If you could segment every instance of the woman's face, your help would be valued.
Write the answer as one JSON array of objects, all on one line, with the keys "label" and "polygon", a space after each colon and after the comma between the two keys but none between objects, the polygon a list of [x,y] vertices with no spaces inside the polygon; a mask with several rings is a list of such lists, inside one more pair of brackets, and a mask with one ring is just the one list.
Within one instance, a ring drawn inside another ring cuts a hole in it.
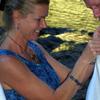
[{"label": "woman's face", "polygon": [[100,19],[100,0],[84,0],[86,4],[86,6],[92,10],[95,18],[96,18]]},{"label": "woman's face", "polygon": [[38,38],[40,30],[47,27],[45,20],[45,18],[48,14],[48,7],[49,9],[48,5],[44,4],[40,5],[37,5],[34,7],[32,12],[34,12],[29,14],[25,17],[20,19],[22,20],[19,21],[19,29],[22,35],[23,32],[24,37],[29,40],[36,40]]}]

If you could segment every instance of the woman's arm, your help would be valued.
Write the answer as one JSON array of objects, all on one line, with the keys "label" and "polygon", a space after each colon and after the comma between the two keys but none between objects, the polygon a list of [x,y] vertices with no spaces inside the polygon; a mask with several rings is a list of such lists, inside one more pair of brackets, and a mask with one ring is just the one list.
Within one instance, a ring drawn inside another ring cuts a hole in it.
[{"label": "woman's arm", "polygon": [[0,56],[0,82],[7,84],[9,86],[14,89],[20,94],[22,95],[29,100],[55,100],[53,95],[54,91],[54,89],[53,91],[50,87],[46,86],[48,85],[46,84],[38,78],[28,69],[26,65],[16,59],[17,58],[5,56]]},{"label": "woman's arm", "polygon": [[63,83],[58,87],[55,91],[49,87],[42,81],[39,79],[32,73],[30,71],[24,64],[18,61],[12,57],[10,59],[8,56],[8,59],[5,65],[5,62],[0,62],[0,80],[5,83],[7,84],[16,90],[22,95],[28,99],[29,100],[70,100],[72,97],[80,87],[79,85],[69,77],[71,75],[73,76],[82,83],[84,83],[88,78],[92,72],[92,68],[93,69],[89,63],[90,62],[91,62],[94,57],[93,57],[92,53],[89,48],[88,45],[80,57],[75,66],[73,70]]},{"label": "woman's arm", "polygon": [[71,99],[74,95],[76,92],[80,87],[77,83],[77,82],[74,81],[69,77],[72,76],[76,79],[81,83],[83,84],[89,77],[91,74],[93,70],[93,68],[91,64],[89,63],[93,60],[94,56],[91,51],[89,47],[87,46],[82,54],[75,65],[72,71],[71,72],[68,77],[63,83],[60,87],[60,89],[59,87],[56,91],[56,93],[59,93],[56,95],[60,95],[58,97],[60,96],[62,99],[60,100],[71,100]]},{"label": "woman's arm", "polygon": [[60,78],[60,79],[62,83],[71,71],[71,69],[70,69],[66,66],[62,64],[51,56],[41,45],[36,42],[33,43],[35,43],[40,47],[44,54],[44,55],[49,63],[54,69]]}]

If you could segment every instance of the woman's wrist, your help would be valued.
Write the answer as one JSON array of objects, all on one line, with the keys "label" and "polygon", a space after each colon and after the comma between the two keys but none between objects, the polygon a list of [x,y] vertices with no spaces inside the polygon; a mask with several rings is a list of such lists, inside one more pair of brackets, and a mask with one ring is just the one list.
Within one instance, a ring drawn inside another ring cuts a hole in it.
[{"label": "woman's wrist", "polygon": [[76,63],[74,68],[72,72],[69,76],[71,75],[72,76],[77,80],[77,83],[79,80],[79,83],[82,83],[88,79],[91,74],[93,70],[93,67],[91,67],[95,57],[92,53],[92,52],[88,46],[88,44],[85,49],[84,50],[84,51],[77,62]]},{"label": "woman's wrist", "polygon": [[91,49],[89,44],[87,44],[87,45],[79,59],[80,59],[80,63],[81,62],[84,64],[90,64],[95,60],[96,54],[95,56]]},{"label": "woman's wrist", "polygon": [[69,79],[70,79],[76,83],[76,85],[80,86],[81,88],[82,84],[80,81],[81,80],[79,80],[74,76],[73,75],[69,75]]}]

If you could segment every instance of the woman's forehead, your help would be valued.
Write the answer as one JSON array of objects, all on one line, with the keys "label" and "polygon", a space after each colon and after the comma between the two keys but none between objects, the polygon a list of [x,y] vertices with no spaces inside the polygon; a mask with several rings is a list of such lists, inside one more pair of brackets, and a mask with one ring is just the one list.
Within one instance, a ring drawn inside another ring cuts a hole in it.
[{"label": "woman's forehead", "polygon": [[48,14],[48,12],[49,6],[47,5],[36,5],[34,8],[33,14],[44,15],[44,14]]}]

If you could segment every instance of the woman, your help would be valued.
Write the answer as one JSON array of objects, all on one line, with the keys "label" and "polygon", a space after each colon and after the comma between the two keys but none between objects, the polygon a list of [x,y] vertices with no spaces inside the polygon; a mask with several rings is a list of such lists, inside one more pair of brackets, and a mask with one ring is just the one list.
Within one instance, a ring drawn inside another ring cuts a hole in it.
[{"label": "woman", "polygon": [[8,0],[8,1],[5,6],[4,13],[4,18],[6,30],[4,38],[2,41],[0,48],[0,81],[4,89],[5,94],[7,99],[10,100],[26,100],[24,99],[33,100],[69,100],[73,97],[76,92],[89,77],[91,74],[93,70],[92,64],[90,62],[96,57],[93,53],[94,49],[90,49],[90,45],[87,45],[84,51],[77,62],[76,62],[75,66],[73,70],[68,69],[68,68],[60,63],[50,56],[47,52],[42,46],[35,42],[39,35],[40,30],[46,27],[45,17],[48,15],[49,1],[50,0]]}]

